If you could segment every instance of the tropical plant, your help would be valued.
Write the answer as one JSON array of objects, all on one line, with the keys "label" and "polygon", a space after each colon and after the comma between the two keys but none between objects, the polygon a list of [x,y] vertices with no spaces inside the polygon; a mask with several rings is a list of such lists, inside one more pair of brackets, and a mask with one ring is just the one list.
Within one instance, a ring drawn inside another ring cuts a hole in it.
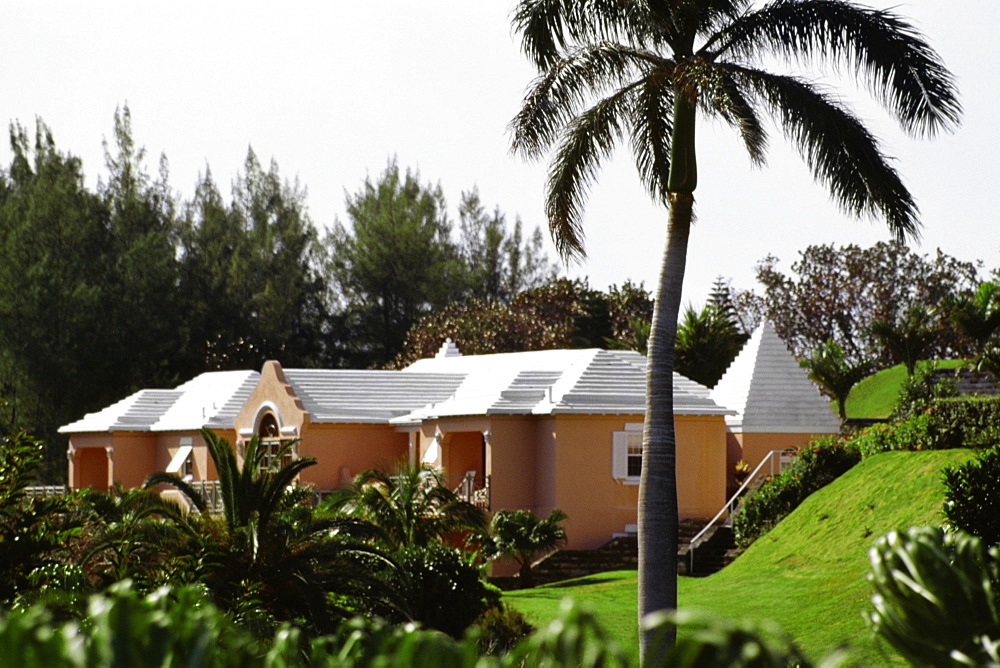
[{"label": "tropical plant", "polygon": [[973,293],[961,295],[948,301],[949,318],[962,335],[966,337],[972,344],[974,354],[977,358],[986,352],[1000,325],[1000,283],[986,281],[980,284]]},{"label": "tropical plant", "polygon": [[521,586],[530,587],[534,585],[532,574],[532,564],[539,555],[549,553],[565,543],[567,538],[566,532],[561,523],[568,519],[567,515],[559,509],[553,509],[546,518],[541,519],[529,510],[501,510],[493,513],[487,533],[474,536],[472,540],[480,545],[480,551],[486,559],[509,558],[515,560],[519,566],[518,575]]},{"label": "tropical plant", "polygon": [[179,505],[162,497],[151,490],[139,489],[125,490],[117,483],[110,492],[87,490],[81,496],[81,507],[90,515],[85,534],[86,538],[81,563],[87,573],[99,581],[102,589],[114,582],[130,579],[142,590],[148,591],[168,582],[178,582],[173,578],[186,570],[186,565],[177,565],[171,557],[181,555],[180,546],[194,533],[194,528],[187,522]]},{"label": "tropical plant", "polygon": [[869,577],[875,591],[872,601],[874,609],[869,618],[872,628],[915,666],[979,666],[1000,664],[1000,552],[988,550],[978,538],[962,533],[948,533],[940,528],[924,527],[891,533],[879,539],[870,552],[871,570]]},{"label": "tropical plant", "polygon": [[300,471],[316,462],[313,458],[285,459],[296,443],[288,441],[271,453],[257,436],[246,443],[242,468],[228,442],[206,429],[201,431],[219,478],[222,513],[221,521],[212,516],[205,499],[193,487],[175,474],[155,473],[146,480],[146,487],[167,483],[185,494],[203,518],[194,560],[198,565],[197,580],[206,584],[222,607],[235,612],[259,636],[272,632],[275,623],[298,619],[314,632],[328,632],[338,620],[360,612],[399,616],[400,604],[390,581],[396,576],[395,564],[371,542],[381,533],[368,523],[315,510],[306,502],[311,500],[311,490],[291,486]]},{"label": "tropical plant", "polygon": [[[928,135],[956,124],[961,113],[951,73],[919,33],[894,12],[870,10],[842,0],[779,0],[757,8],[748,0],[666,1],[588,0],[520,0],[513,13],[514,29],[521,34],[523,50],[540,70],[512,124],[514,152],[538,158],[557,145],[548,178],[546,212],[557,247],[565,255],[583,255],[581,219],[587,193],[600,165],[618,141],[629,139],[641,179],[655,200],[669,207],[667,238],[650,337],[642,472],[639,506],[640,555],[638,616],[676,606],[677,515],[672,390],[674,346],[697,177],[695,131],[699,112],[720,119],[738,130],[753,163],[763,164],[767,139],[763,116],[772,115],[841,207],[852,214],[881,215],[897,238],[917,233],[917,205],[874,137],[839,98],[800,76],[774,74],[759,67],[769,56],[809,65],[819,59],[842,65],[869,87],[905,130]],[[651,636],[644,632],[639,646],[647,648]]]},{"label": "tropical plant", "polygon": [[874,320],[869,327],[869,332],[885,346],[892,358],[905,365],[908,377],[913,377],[917,362],[925,358],[935,341],[937,336],[933,310],[921,305],[913,305],[904,312],[902,319],[897,322],[891,322],[887,320]]},{"label": "tropical plant", "polygon": [[[315,457],[295,458],[280,464],[294,449],[297,441],[284,441],[276,452],[271,453],[258,436],[252,437],[245,445],[243,467],[238,463],[235,451],[228,442],[207,428],[202,428],[201,434],[217,472],[223,513],[229,530],[255,525],[257,531],[263,530],[280,507],[284,496],[302,470],[316,464]],[[143,486],[148,488],[161,484],[170,485],[182,492],[203,515],[209,511],[208,504],[202,494],[180,476],[172,473],[158,472],[148,477]]]},{"label": "tropical plant", "polygon": [[461,499],[445,485],[440,471],[427,467],[415,467],[400,463],[392,473],[371,469],[356,475],[350,486],[324,500],[325,508],[367,521],[381,529],[386,547],[392,551],[405,546],[423,546],[441,542],[447,534],[483,530],[486,525],[485,515],[479,508]]},{"label": "tropical plant", "polygon": [[0,603],[9,603],[18,595],[33,588],[32,577],[37,571],[57,566],[65,561],[65,554],[80,532],[81,518],[75,507],[76,497],[60,497],[38,498],[28,494],[28,490],[39,470],[43,456],[43,444],[22,431],[0,439]]},{"label": "tropical plant", "polygon": [[846,420],[846,401],[852,388],[871,373],[872,363],[869,359],[856,362],[850,361],[836,342],[829,340],[817,348],[806,358],[800,360],[799,365],[806,369],[809,377],[815,383],[831,398],[837,402],[839,416],[841,420]]},{"label": "tropical plant", "polygon": [[1000,547],[1000,443],[991,448],[981,452],[973,459],[959,466],[947,467],[943,473],[945,488],[944,516],[949,527],[979,537],[987,547]]},{"label": "tropical plant", "polygon": [[477,618],[489,609],[500,607],[500,590],[484,581],[480,569],[471,562],[472,555],[463,553],[457,548],[433,542],[426,545],[401,547],[392,555],[399,568],[399,597],[409,618],[428,628],[436,629],[456,638],[461,638]]},{"label": "tropical plant", "polygon": [[685,310],[683,318],[677,329],[675,355],[675,368],[677,372],[710,388],[716,385],[748,339],[727,312],[714,303],[707,303],[700,312],[689,307]]}]

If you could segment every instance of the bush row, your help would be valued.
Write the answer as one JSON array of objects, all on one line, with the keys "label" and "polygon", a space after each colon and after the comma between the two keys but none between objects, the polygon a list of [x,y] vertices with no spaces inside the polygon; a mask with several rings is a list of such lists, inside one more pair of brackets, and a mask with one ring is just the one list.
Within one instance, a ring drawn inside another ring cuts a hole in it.
[{"label": "bush row", "polygon": [[[982,448],[1000,443],[1000,397],[960,397],[934,400],[929,408],[904,420],[869,426],[845,438],[823,437],[796,451],[792,464],[783,473],[767,477],[759,488],[741,502],[733,520],[737,543],[743,550],[795,509],[806,497],[835,479],[863,458],[888,451],[914,451],[965,447]],[[982,489],[964,493],[966,499],[975,494]]]}]

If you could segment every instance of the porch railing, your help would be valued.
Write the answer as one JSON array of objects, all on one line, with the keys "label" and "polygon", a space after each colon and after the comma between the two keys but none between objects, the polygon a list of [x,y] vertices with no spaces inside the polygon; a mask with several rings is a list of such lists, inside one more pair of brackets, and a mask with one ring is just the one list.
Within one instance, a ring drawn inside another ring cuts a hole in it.
[{"label": "porch railing", "polygon": [[52,486],[29,486],[25,488],[25,496],[35,498],[46,498],[66,495],[69,491],[66,485],[54,485]]},{"label": "porch railing", "polygon": [[205,502],[207,510],[212,513],[222,513],[224,509],[221,492],[221,486],[219,481],[193,481],[188,484],[201,495]]},{"label": "porch railing", "polygon": [[731,526],[733,514],[740,498],[747,490],[757,487],[764,476],[780,473],[785,467],[790,459],[783,450],[772,450],[767,454],[710,522],[696,535],[691,540],[688,548],[689,566],[689,573],[694,573],[694,554],[697,548],[711,537],[710,529],[717,526]]},{"label": "porch railing", "polygon": [[459,498],[489,512],[490,506],[490,476],[477,476],[474,471],[470,471],[460,477],[450,476],[445,479],[446,485],[450,487],[457,483],[453,491]]}]

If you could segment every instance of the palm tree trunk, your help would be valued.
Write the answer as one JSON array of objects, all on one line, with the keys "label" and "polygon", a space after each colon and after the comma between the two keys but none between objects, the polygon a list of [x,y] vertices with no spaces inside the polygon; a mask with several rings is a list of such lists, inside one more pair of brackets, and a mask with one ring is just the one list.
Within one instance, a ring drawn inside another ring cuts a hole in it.
[{"label": "palm tree trunk", "polygon": [[[674,351],[690,228],[693,217],[693,196],[691,192],[670,193],[670,209],[666,245],[655,300],[655,306],[648,348],[646,379],[646,406],[638,516],[639,529],[638,612],[640,624],[644,616],[655,611],[676,609],[677,599],[678,508],[675,477],[676,449],[673,409],[673,373]],[[660,665],[658,658],[675,641],[673,632],[657,647],[652,647],[652,636],[640,628],[640,665]]]}]

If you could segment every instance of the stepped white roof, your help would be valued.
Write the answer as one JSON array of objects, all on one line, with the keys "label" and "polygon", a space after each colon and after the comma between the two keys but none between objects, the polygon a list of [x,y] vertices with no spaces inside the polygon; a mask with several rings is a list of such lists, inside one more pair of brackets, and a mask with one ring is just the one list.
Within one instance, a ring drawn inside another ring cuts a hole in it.
[{"label": "stepped white roof", "polygon": [[258,381],[259,373],[255,371],[226,371],[204,373],[174,389],[143,389],[100,411],[87,414],[82,419],[59,428],[60,433],[105,432],[116,431],[192,431],[207,426],[218,428],[232,428],[236,416]]},{"label": "stepped white roof", "polygon": [[[406,369],[402,373],[433,372],[462,374],[466,378],[453,395],[442,401],[431,403],[393,422],[401,423],[446,416],[524,414],[639,414],[645,413],[645,358],[637,352],[594,349],[536,351],[473,356],[452,356],[421,359]],[[675,373],[674,380],[674,414],[697,415],[713,415],[729,413],[710,398],[708,388]]]},{"label": "stepped white roof", "polygon": [[764,321],[758,328],[711,392],[711,399],[734,410],[737,414],[726,417],[727,426],[734,432],[753,433],[838,433],[840,428],[839,418],[830,410],[828,400],[823,397],[769,323]]},{"label": "stepped white roof", "polygon": [[[283,374],[313,423],[363,423],[411,425],[439,417],[493,415],[614,414],[643,414],[645,410],[645,358],[636,352],[593,349],[539,351],[472,356],[463,356],[449,341],[445,354],[419,361],[403,370],[366,370],[284,369]],[[205,373],[172,390],[142,390],[107,408],[61,428],[62,433],[122,431],[171,431],[234,427],[234,421],[257,384],[261,374],[251,371]],[[674,412],[680,415],[723,415],[731,412],[714,402],[707,388],[675,373],[674,380]]]}]

